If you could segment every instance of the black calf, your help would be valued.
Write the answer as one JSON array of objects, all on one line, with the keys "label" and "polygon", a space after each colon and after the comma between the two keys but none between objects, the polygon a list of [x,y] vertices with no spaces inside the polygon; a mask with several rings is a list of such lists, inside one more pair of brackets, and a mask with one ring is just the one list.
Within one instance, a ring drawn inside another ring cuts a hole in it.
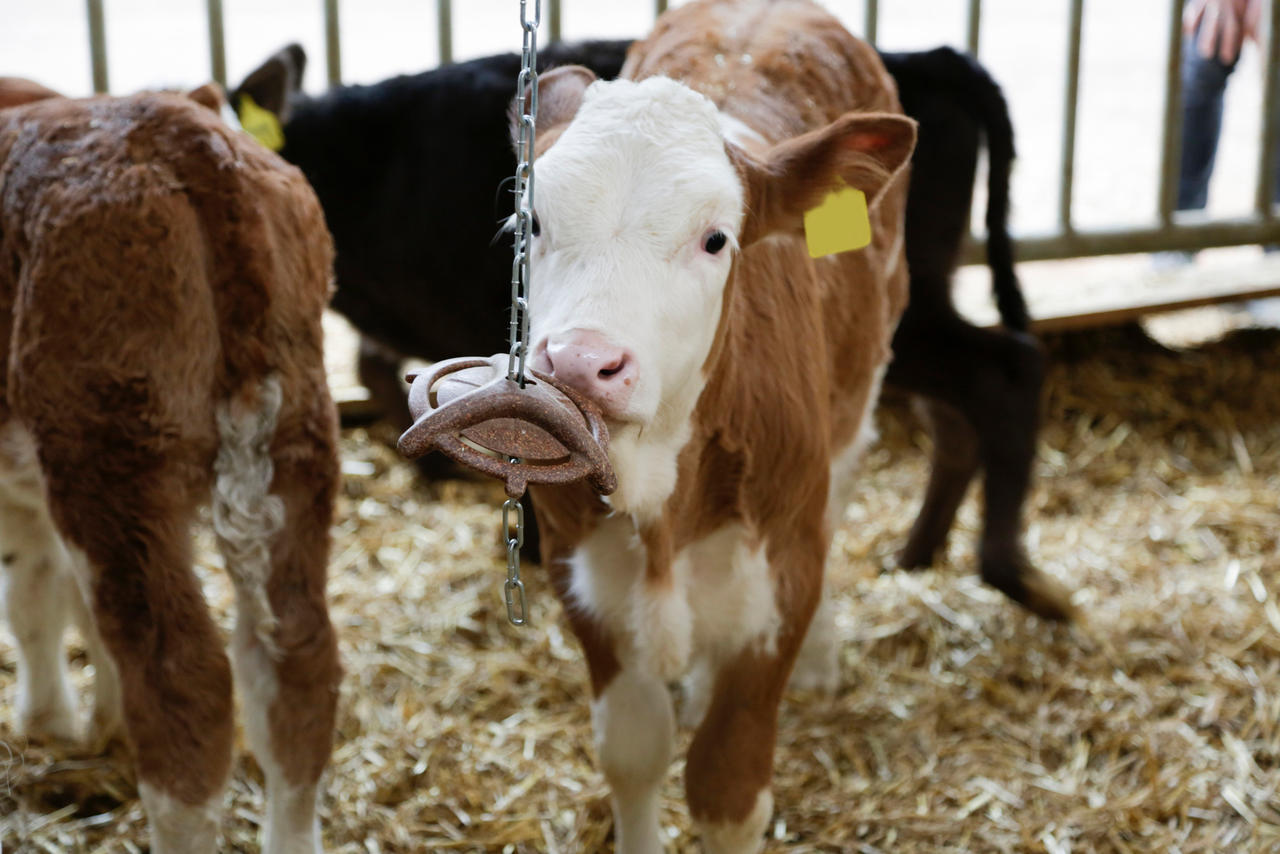
[{"label": "black calf", "polygon": [[[985,476],[985,522],[979,554],[983,579],[1040,616],[1062,620],[1072,616],[1067,594],[1031,565],[1021,543],[1021,515],[1034,457],[1044,357],[1036,341],[1026,333],[1029,316],[1015,275],[1007,225],[1010,170],[1015,150],[1007,107],[997,84],[975,60],[948,47],[920,53],[883,53],[882,58],[897,82],[904,110],[920,123],[906,210],[905,242],[910,273],[910,302],[893,341],[894,356],[886,378],[889,383],[922,396],[934,443],[933,467],[924,503],[898,561],[905,569],[929,566],[941,548],[972,478],[980,468]],[[983,136],[988,149],[988,258],[996,300],[1004,328],[982,330],[960,317],[952,303],[951,281],[968,228],[978,153]]]}]

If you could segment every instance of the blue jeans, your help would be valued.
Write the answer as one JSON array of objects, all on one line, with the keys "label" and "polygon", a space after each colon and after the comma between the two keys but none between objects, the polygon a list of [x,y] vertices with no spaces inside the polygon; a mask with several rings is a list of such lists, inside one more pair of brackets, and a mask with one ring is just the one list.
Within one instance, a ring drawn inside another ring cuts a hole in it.
[{"label": "blue jeans", "polygon": [[[1176,210],[1200,210],[1206,207],[1209,184],[1214,165],[1222,121],[1224,95],[1228,80],[1236,64],[1225,65],[1215,56],[1207,60],[1199,54],[1196,45],[1197,33],[1184,39],[1181,68],[1183,108],[1182,144]],[[1273,178],[1273,200],[1280,200],[1280,175]],[[1275,169],[1275,157],[1273,153],[1271,168]]]}]

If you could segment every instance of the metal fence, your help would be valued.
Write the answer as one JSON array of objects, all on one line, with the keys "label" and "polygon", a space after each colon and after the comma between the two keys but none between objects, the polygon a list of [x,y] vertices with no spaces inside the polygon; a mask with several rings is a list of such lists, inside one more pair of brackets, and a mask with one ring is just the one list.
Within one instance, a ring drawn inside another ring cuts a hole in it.
[{"label": "metal fence", "polygon": [[[1175,211],[1182,129],[1181,64],[1183,43],[1181,23],[1183,0],[1168,0],[1167,53],[1158,202],[1158,209],[1149,226],[1099,230],[1078,230],[1073,223],[1072,202],[1084,0],[1070,0],[1061,161],[1059,175],[1059,204],[1057,228],[1049,234],[1019,235],[1016,241],[1018,259],[1030,261],[1113,254],[1195,249],[1236,245],[1280,243],[1280,223],[1271,200],[1276,167],[1277,116],[1280,99],[1277,78],[1280,73],[1280,40],[1274,36],[1275,24],[1267,27],[1261,132],[1254,212],[1246,217],[1189,221]],[[108,88],[103,0],[87,0],[94,89],[104,93]],[[341,82],[341,44],[338,0],[322,0],[324,9],[327,75],[331,86]],[[212,77],[225,85],[226,73],[222,0],[206,0]],[[449,63],[453,56],[453,0],[436,0],[440,61]],[[978,57],[983,0],[967,0],[966,48]],[[543,0],[544,26],[548,40],[557,40],[561,33],[561,0]],[[880,0],[865,0],[864,39],[876,43]],[[984,253],[983,241],[973,240],[966,260],[979,261]],[[1280,0],[1267,0],[1270,22],[1280,21]],[[654,0],[655,15],[667,10],[668,0]]]}]

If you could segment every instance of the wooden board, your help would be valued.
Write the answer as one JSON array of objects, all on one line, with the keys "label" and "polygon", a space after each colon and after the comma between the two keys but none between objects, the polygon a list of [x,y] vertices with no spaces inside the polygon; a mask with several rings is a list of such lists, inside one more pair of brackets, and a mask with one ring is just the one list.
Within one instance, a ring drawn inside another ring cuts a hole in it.
[{"label": "wooden board", "polygon": [[[1054,331],[1117,324],[1155,313],[1230,302],[1280,296],[1280,255],[1263,255],[1255,246],[1201,253],[1193,264],[1168,272],[1156,272],[1150,256],[1127,256],[1023,264],[1018,268],[1036,331]],[[956,301],[961,313],[979,325],[990,326],[999,320],[990,296],[989,276],[985,268],[972,267],[963,269],[957,278]]]}]

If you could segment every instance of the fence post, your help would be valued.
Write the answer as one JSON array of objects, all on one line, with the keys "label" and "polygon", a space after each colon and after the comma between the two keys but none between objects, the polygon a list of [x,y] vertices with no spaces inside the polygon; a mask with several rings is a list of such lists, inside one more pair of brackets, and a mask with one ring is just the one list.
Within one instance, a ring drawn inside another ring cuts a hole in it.
[{"label": "fence post", "polygon": [[88,24],[90,43],[93,85],[95,93],[105,93],[109,90],[107,57],[105,39],[105,27],[103,7],[103,0],[87,0]]},{"label": "fence post", "polygon": [[1064,100],[1064,111],[1059,208],[1059,223],[1063,233],[1073,231],[1072,214],[1075,151],[1082,27],[1083,0],[1072,0],[1070,9],[1068,54]]},{"label": "fence post", "polygon": [[222,4],[221,0],[207,0],[206,4],[210,54],[211,72],[214,81],[227,88],[226,72],[225,36]]},{"label": "fence post", "polygon": [[342,77],[341,66],[340,27],[339,0],[325,0],[324,5],[327,78],[330,86],[340,85]]},{"label": "fence post", "polygon": [[1176,204],[1178,178],[1180,170],[1182,115],[1181,67],[1182,45],[1182,0],[1170,0],[1169,13],[1165,102],[1164,107],[1163,138],[1159,198],[1159,215],[1161,224],[1171,225]]},{"label": "fence post", "polygon": [[981,0],[969,0],[966,39],[967,49],[971,56],[977,58],[979,52],[981,9]]},{"label": "fence post", "polygon": [[1266,221],[1274,217],[1274,195],[1277,182],[1277,161],[1276,157],[1278,108],[1277,101],[1280,97],[1280,81],[1276,80],[1280,72],[1280,40],[1277,36],[1277,26],[1280,22],[1280,0],[1271,0],[1264,62],[1263,107],[1256,200],[1257,213]]},{"label": "fence post", "polygon": [[453,60],[452,41],[452,7],[451,0],[437,0],[438,31],[439,65],[451,64]]},{"label": "fence post", "polygon": [[547,23],[550,42],[558,42],[561,38],[561,0],[549,0],[548,5]]}]

